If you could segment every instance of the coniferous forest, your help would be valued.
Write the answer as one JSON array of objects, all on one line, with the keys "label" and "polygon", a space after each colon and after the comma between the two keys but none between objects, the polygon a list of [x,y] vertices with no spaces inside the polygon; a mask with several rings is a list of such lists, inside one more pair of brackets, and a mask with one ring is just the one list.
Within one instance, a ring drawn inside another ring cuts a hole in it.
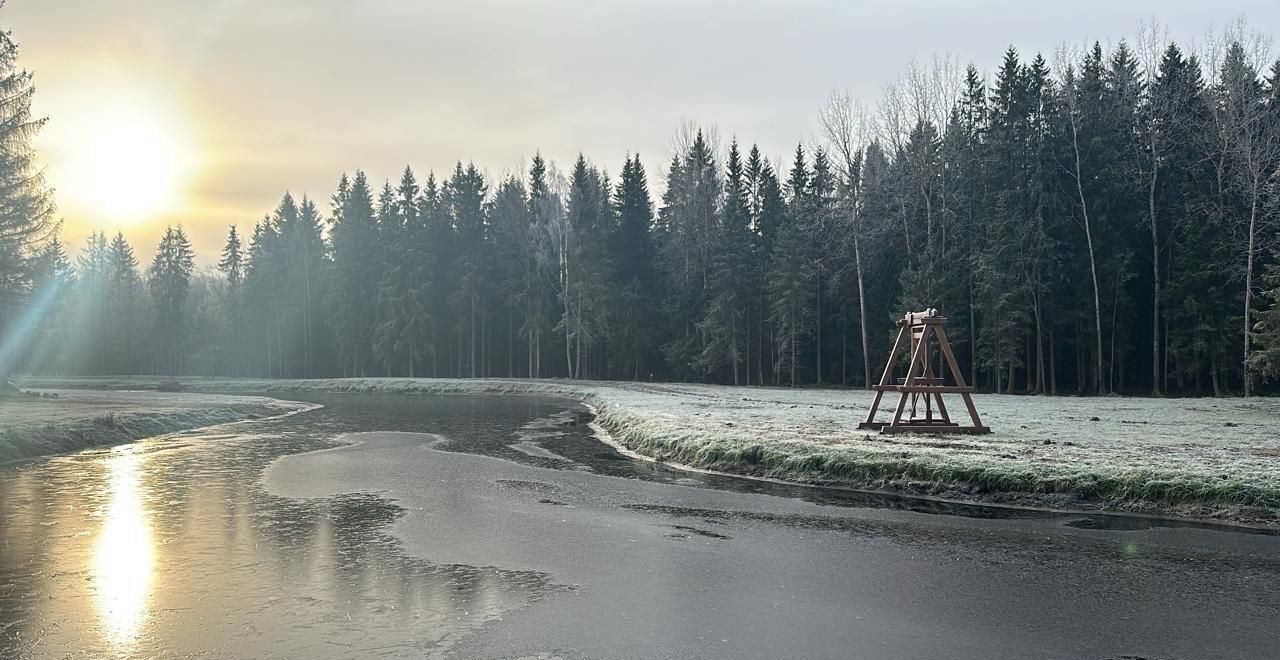
[{"label": "coniferous forest", "polygon": [[50,198],[35,175],[28,140],[39,125],[28,111],[33,85],[6,39],[0,72],[0,325],[28,339],[0,370],[51,374],[153,374],[283,377],[373,376],[510,377],[705,381],[736,384],[861,386],[878,377],[900,314],[933,306],[947,315],[960,364],[985,391],[1024,393],[1247,394],[1273,389],[1280,366],[1280,66],[1255,37],[1231,32],[1196,49],[1145,37],[1043,56],[1009,50],[990,75],[938,61],[911,69],[872,107],[838,91],[816,113],[818,131],[783,159],[711,127],[681,129],[663,160],[630,153],[618,173],[608,172],[584,155],[561,167],[537,155],[518,173],[494,177],[472,162],[442,173],[405,169],[397,181],[371,181],[360,169],[341,175],[328,199],[283,194],[274,210],[230,227],[217,266],[200,270],[181,225],[166,231],[150,263],[141,263],[123,235],[96,234],[76,251],[58,241]]}]

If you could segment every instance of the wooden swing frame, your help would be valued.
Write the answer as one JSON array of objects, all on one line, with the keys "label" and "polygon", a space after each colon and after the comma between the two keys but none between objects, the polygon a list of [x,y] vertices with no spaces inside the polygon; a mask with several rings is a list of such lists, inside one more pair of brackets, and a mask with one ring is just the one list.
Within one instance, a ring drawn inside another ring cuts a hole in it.
[{"label": "wooden swing frame", "polygon": [[[898,322],[899,331],[879,383],[873,386],[875,396],[865,421],[859,425],[860,429],[876,430],[882,433],[952,433],[981,434],[990,433],[991,429],[983,425],[972,400],[973,388],[966,384],[950,346],[943,325],[947,319],[939,315],[934,308],[921,312],[908,313]],[[951,420],[942,397],[944,393],[961,395],[973,425],[963,426]],[[875,418],[885,392],[900,392],[900,397],[891,422],[876,422]],[[956,385],[946,385],[943,377],[934,373],[931,356],[930,341],[935,340]],[[905,378],[899,383],[892,383],[894,366],[900,351],[908,345],[910,360]],[[923,399],[924,417],[918,417],[916,411]],[[910,416],[904,419],[909,400]]]}]

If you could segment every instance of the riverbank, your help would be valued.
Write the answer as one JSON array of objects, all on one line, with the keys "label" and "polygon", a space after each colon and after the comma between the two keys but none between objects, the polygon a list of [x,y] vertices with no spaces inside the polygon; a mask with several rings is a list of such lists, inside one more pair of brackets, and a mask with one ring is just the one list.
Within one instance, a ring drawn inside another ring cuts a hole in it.
[{"label": "riverbank", "polygon": [[114,444],[236,421],[266,417],[304,409],[310,405],[259,397],[144,391],[108,391],[73,389],[29,389],[23,393],[6,393],[0,396],[0,463]]},{"label": "riverbank", "polygon": [[[265,393],[346,392],[410,392],[444,394],[512,394],[566,397],[591,405],[599,423],[620,445],[651,458],[697,468],[818,485],[831,485],[975,501],[1075,509],[1115,510],[1280,525],[1280,399],[1186,399],[1039,397],[976,395],[976,405],[994,434],[979,436],[880,435],[856,429],[871,399],[869,392],[845,390],[801,390],[697,385],[505,380],[373,379],[300,380],[183,379],[184,389],[202,392],[248,391]],[[60,380],[26,379],[24,386],[123,388],[156,387],[154,377]]]}]

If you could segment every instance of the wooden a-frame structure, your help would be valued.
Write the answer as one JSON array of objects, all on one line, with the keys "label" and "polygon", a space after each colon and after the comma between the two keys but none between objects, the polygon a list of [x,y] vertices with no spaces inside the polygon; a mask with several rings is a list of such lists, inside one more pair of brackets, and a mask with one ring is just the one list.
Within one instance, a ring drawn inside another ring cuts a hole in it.
[{"label": "wooden a-frame structure", "polygon": [[[972,400],[973,388],[966,385],[950,346],[943,325],[947,319],[939,315],[934,308],[921,312],[908,313],[898,322],[899,331],[879,384],[873,386],[875,396],[866,419],[858,428],[877,430],[883,433],[913,432],[924,433],[962,433],[977,434],[988,433],[992,430],[982,424]],[[942,397],[944,393],[960,393],[973,425],[963,426],[951,421]],[[899,392],[900,396],[892,421],[886,423],[874,421],[884,392]],[[934,373],[930,343],[934,338],[956,385],[946,385],[942,376]],[[909,345],[909,361],[906,377],[898,383],[892,383],[894,365],[901,350]],[[916,416],[922,400],[924,417]],[[903,418],[910,401],[909,417]]]}]

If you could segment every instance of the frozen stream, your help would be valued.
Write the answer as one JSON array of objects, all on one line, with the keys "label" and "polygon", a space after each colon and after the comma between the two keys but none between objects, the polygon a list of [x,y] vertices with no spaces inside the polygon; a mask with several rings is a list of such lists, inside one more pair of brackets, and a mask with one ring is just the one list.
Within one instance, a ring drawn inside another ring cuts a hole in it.
[{"label": "frozen stream", "polygon": [[682,473],[626,458],[590,437],[581,408],[551,399],[402,395],[308,396],[326,407],[287,418],[242,424],[0,467],[0,658],[130,658],[558,657],[1107,658],[1265,658],[1280,646],[1280,537],[1099,516],[1060,516],[828,492]]}]

